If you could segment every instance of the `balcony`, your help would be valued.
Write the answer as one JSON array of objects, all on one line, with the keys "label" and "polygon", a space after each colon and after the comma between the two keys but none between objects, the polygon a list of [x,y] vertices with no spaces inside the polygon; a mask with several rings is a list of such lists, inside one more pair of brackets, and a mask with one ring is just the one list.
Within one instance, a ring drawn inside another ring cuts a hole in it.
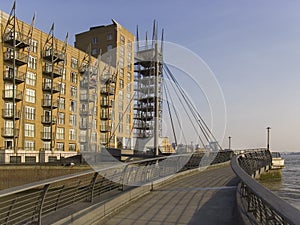
[{"label": "balcony", "polygon": [[88,79],[83,79],[85,80],[81,80],[80,83],[80,87],[86,89],[93,89],[97,87],[97,83],[92,81],[89,82]]},{"label": "balcony", "polygon": [[25,80],[26,74],[24,72],[20,72],[16,71],[16,74],[14,78],[14,73],[12,68],[8,70],[5,70],[4,73],[4,78],[3,76],[4,81],[6,81],[13,82],[15,79],[15,83],[18,84],[23,83]]},{"label": "balcony", "polygon": [[5,34],[3,39],[4,43],[13,47],[14,45],[14,39],[15,41],[15,47],[19,49],[22,49],[29,46],[29,42],[23,37],[27,37],[26,36],[19,32],[15,32],[15,37],[13,32],[9,32]]},{"label": "balcony", "polygon": [[88,129],[88,125],[89,124],[85,123],[86,124],[80,123],[80,127],[79,125],[80,129],[84,130]]},{"label": "balcony", "polygon": [[50,64],[46,64],[45,66],[44,64],[43,70],[43,74],[47,76],[49,76],[53,78],[55,78],[63,76],[64,72],[64,68],[60,66],[55,66]]},{"label": "balcony", "polygon": [[[16,66],[20,66],[24,65],[28,63],[28,56],[26,54],[19,52],[15,52],[15,60]],[[9,63],[12,64],[13,64],[14,60],[14,57],[13,50],[7,50],[4,54],[4,61]]]},{"label": "balcony", "polygon": [[49,48],[45,50],[44,50],[42,55],[44,59],[48,61],[53,63],[57,63],[65,60],[65,54],[63,52],[56,49]]},{"label": "balcony", "polygon": [[111,132],[111,126],[107,125],[101,125],[100,128],[100,132],[104,133],[109,132]]},{"label": "balcony", "polygon": [[111,120],[111,115],[105,113],[101,113],[100,115],[100,119],[103,120]]},{"label": "balcony", "polygon": [[51,108],[53,109],[58,108],[58,101],[53,101],[50,99],[42,99],[42,107],[47,108]]},{"label": "balcony", "polygon": [[94,94],[81,94],[80,97],[80,101],[82,101],[95,102],[96,100],[96,95]]},{"label": "balcony", "polygon": [[2,117],[5,119],[14,119],[15,117],[15,120],[19,120],[21,115],[21,111],[19,110],[15,110],[15,113],[13,113],[13,109],[2,109]]},{"label": "balcony", "polygon": [[111,108],[112,106],[112,102],[110,101],[101,101],[100,104],[101,107],[104,108]]},{"label": "balcony", "polygon": [[51,132],[49,131],[45,132],[41,132],[41,139],[44,141],[49,141],[53,139],[54,135],[54,132],[51,136]]},{"label": "balcony", "polygon": [[112,87],[102,87],[101,90],[101,95],[114,95],[115,91],[116,90]]},{"label": "balcony", "polygon": [[52,93],[59,93],[60,91],[60,87],[58,83],[53,83],[53,85],[51,88],[51,83],[47,82],[43,82],[42,86],[42,90],[46,92],[51,92],[52,90]]},{"label": "balcony", "polygon": [[80,113],[79,111],[80,115],[84,116],[88,116],[92,115],[91,110],[84,109],[80,109]]},{"label": "balcony", "polygon": [[100,81],[104,84],[116,83],[116,76],[112,74],[104,74],[100,76]]},{"label": "balcony", "polygon": [[42,116],[41,119],[42,124],[46,124],[50,125],[51,124],[55,124],[57,120],[56,117],[52,116],[52,119],[51,116]]},{"label": "balcony", "polygon": [[19,135],[19,129],[9,128],[2,128],[2,137],[7,138],[11,138],[20,136]]},{"label": "balcony", "polygon": [[13,101],[15,98],[15,101],[21,101],[23,96],[22,95],[22,91],[18,90],[15,90],[15,91],[11,89],[9,90],[3,90],[3,98],[4,100],[8,100]]}]

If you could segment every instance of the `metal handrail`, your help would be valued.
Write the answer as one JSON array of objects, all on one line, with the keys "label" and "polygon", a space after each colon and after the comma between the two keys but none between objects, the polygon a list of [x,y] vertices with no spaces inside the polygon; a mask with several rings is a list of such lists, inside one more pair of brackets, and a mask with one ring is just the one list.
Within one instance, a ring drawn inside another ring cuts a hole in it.
[{"label": "metal handrail", "polygon": [[[28,184],[19,187],[15,187],[0,191],[0,224],[41,224],[44,217],[49,214],[72,204],[82,202],[88,202],[92,203],[95,198],[100,200],[106,196],[101,197],[103,193],[108,193],[112,198],[118,192],[127,189],[127,187],[141,185],[175,173],[181,168],[180,171],[197,168],[204,154],[195,153],[193,154],[184,154],[160,157],[125,163],[114,163],[114,165],[109,164],[107,167],[82,172],[49,179]],[[217,155],[218,161],[228,161],[228,152],[222,152]],[[156,163],[163,160],[163,163]]]},{"label": "metal handrail", "polygon": [[[294,225],[299,224],[300,218],[300,211],[280,198],[260,184],[256,180],[251,177],[255,172],[255,171],[271,165],[270,160],[271,155],[269,151],[265,150],[261,150],[262,155],[256,155],[252,152],[235,156],[231,159],[231,166],[236,175],[240,178],[241,182],[240,189],[241,196],[243,200],[247,202],[248,214],[255,218],[261,224],[287,224]],[[256,163],[262,160],[261,156],[265,154],[265,165],[261,164],[255,168],[255,165],[252,165],[252,171],[249,170],[249,168],[245,168],[244,165],[249,165],[253,163],[258,164]]]}]

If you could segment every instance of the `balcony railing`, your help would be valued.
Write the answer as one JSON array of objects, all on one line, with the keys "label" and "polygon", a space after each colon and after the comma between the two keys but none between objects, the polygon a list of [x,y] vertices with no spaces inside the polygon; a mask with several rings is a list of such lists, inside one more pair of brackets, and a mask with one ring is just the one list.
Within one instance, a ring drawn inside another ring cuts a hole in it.
[{"label": "balcony railing", "polygon": [[2,117],[5,119],[13,119],[15,117],[16,120],[20,119],[21,113],[21,111],[20,110],[16,110],[15,109],[15,113],[13,113],[14,110],[12,109],[2,109]]},{"label": "balcony railing", "polygon": [[51,88],[51,83],[47,82],[43,82],[42,90],[44,91],[51,92],[51,89],[53,93],[57,93],[60,92],[60,85],[57,83],[53,83],[52,87]]},{"label": "balcony railing", "polygon": [[64,61],[65,59],[65,54],[63,52],[56,49],[49,48],[43,51],[43,57],[44,59],[49,61],[53,63],[60,62],[60,61]]},{"label": "balcony railing", "polygon": [[[15,55],[15,60],[16,66],[20,66],[24,65],[28,63],[28,56],[25,54],[21,52],[17,52],[16,50]],[[14,58],[13,50],[9,50],[4,53],[4,61],[9,62],[9,63],[13,64]]]},{"label": "balcony railing", "polygon": [[11,138],[20,136],[19,135],[19,129],[15,128],[16,129],[12,128],[2,128],[2,136],[6,138]]},{"label": "balcony railing", "polygon": [[55,135],[54,134],[53,132],[51,136],[51,132],[46,131],[48,132],[41,132],[41,139],[44,140],[52,140]]},{"label": "balcony railing", "polygon": [[112,107],[112,102],[110,101],[101,101],[100,106],[103,108],[108,108]]},{"label": "balcony railing", "polygon": [[107,125],[101,125],[100,127],[100,131],[104,133],[106,132],[110,132],[111,130],[111,126]]},{"label": "balcony railing", "polygon": [[14,82],[12,81],[15,79],[15,82],[19,84],[19,83],[23,83],[25,80],[26,74],[24,72],[20,72],[18,71],[17,70],[16,75],[14,78],[14,74],[13,69],[9,69],[11,70],[6,70],[4,71],[4,75],[3,79],[6,81]]},{"label": "balcony railing", "polygon": [[42,123],[45,124],[52,124],[56,123],[57,119],[55,116],[52,116],[52,119],[51,116],[42,116],[41,119]]},{"label": "balcony railing", "polygon": [[53,108],[53,109],[58,107],[58,101],[56,100],[57,101],[53,100],[53,101],[50,99],[42,99],[42,107],[47,108]]},{"label": "balcony railing", "polygon": [[23,37],[27,37],[26,36],[19,32],[15,32],[15,36],[13,32],[9,32],[5,34],[3,40],[7,45],[14,46],[14,39],[15,41],[15,47],[21,49],[29,46],[29,42]]},{"label": "balcony railing", "polygon": [[114,95],[115,91],[116,90],[112,87],[102,87],[101,90],[101,94],[104,95]]},{"label": "balcony railing", "polygon": [[22,95],[22,91],[18,90],[15,90],[11,89],[9,90],[3,90],[3,99],[7,100],[11,100],[15,99],[15,101],[21,101],[23,96]]},{"label": "balcony railing", "polygon": [[53,76],[53,78],[60,77],[64,74],[64,68],[60,66],[56,66],[54,65],[52,66],[51,64],[47,64],[45,65],[44,65],[43,69],[43,73],[48,76]]},{"label": "balcony railing", "polygon": [[96,100],[96,95],[94,94],[81,94],[80,97],[80,101],[84,101],[95,102]]}]

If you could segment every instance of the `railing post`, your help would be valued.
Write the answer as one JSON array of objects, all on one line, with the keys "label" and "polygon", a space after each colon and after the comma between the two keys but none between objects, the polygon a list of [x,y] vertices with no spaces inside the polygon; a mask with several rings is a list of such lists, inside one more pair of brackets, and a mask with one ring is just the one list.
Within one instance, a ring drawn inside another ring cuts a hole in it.
[{"label": "railing post", "polygon": [[46,184],[43,189],[43,193],[42,193],[40,206],[39,211],[38,224],[41,225],[42,223],[42,211],[44,203],[46,196],[47,193],[50,186],[50,184]]},{"label": "railing post", "polygon": [[93,202],[94,194],[94,189],[98,174],[98,172],[95,172],[91,182],[91,188],[90,186],[91,189],[91,193],[90,200],[91,204]]},{"label": "railing post", "polygon": [[121,176],[120,182],[121,186],[120,187],[120,191],[124,191],[124,185],[126,173],[128,167],[128,163],[127,166],[126,164],[123,170],[123,176]]}]

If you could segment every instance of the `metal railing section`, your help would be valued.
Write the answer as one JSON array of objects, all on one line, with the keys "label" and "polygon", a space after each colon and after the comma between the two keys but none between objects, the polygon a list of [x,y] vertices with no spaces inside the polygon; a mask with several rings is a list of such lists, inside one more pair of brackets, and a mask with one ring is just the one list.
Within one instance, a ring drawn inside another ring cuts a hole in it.
[{"label": "metal railing section", "polygon": [[256,224],[263,224],[274,225],[281,224],[288,225],[286,224],[294,225],[299,224],[300,218],[300,214],[299,210],[295,208],[280,198],[257,182],[256,180],[252,178],[258,170],[265,169],[271,166],[272,161],[272,157],[270,151],[264,149],[259,151],[253,152],[249,152],[232,157],[231,164],[232,168],[236,175],[240,178],[241,182],[238,189],[242,202],[245,207],[247,211],[247,215],[252,221],[254,220]]},{"label": "metal railing section", "polygon": [[[82,202],[102,201],[106,198],[102,196],[108,196],[112,197],[122,191],[127,190],[135,186],[142,185],[173,174],[177,172],[199,167],[200,162],[205,154],[201,153],[185,154],[154,158],[127,163],[119,163],[107,164],[106,168],[86,171],[79,173],[50,179],[0,191],[0,224],[41,224],[43,217],[65,207]],[[232,152],[221,152],[216,155],[215,163],[228,161]]]}]

